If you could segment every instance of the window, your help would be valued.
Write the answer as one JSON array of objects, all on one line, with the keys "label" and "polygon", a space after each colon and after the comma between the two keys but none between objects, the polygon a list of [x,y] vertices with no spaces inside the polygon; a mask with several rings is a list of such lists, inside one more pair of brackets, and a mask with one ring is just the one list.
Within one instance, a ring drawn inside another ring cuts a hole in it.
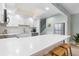
[{"label": "window", "polygon": [[54,34],[60,34],[65,35],[65,23],[56,23],[54,26]]}]

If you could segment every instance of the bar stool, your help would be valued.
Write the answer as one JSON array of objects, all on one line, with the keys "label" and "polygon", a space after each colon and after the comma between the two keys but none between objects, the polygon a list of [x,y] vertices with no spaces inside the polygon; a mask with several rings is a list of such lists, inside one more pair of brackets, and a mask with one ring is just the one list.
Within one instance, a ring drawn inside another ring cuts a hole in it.
[{"label": "bar stool", "polygon": [[44,54],[43,56],[52,56],[52,54],[50,53],[46,53],[48,54]]},{"label": "bar stool", "polygon": [[57,47],[47,53],[50,55],[51,56],[67,56],[67,52],[64,48],[60,47]]},{"label": "bar stool", "polygon": [[72,56],[72,54],[71,45],[66,43],[59,46],[65,49],[66,49],[67,53],[67,56],[69,51],[71,56]]}]

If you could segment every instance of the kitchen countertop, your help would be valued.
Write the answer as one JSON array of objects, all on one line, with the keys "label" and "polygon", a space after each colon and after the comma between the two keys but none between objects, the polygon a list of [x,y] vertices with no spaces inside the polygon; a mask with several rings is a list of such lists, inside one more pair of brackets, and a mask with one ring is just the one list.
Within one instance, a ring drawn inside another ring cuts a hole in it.
[{"label": "kitchen countertop", "polygon": [[47,35],[42,35],[31,37],[15,38],[10,38],[0,39],[0,56],[11,56],[9,55],[14,56],[29,56],[35,54],[37,52],[47,48],[52,45],[54,45],[59,42],[65,40],[71,36],[63,35],[57,35],[49,34]]},{"label": "kitchen countertop", "polygon": [[22,34],[20,33],[8,33],[6,34],[0,34],[0,36],[7,35],[13,35]]}]

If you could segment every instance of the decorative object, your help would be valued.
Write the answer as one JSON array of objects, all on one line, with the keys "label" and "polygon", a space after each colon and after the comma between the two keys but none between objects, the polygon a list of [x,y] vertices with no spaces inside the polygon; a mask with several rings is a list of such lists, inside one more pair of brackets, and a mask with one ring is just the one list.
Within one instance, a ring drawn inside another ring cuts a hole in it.
[{"label": "decorative object", "polygon": [[51,27],[51,24],[48,24],[48,27]]}]

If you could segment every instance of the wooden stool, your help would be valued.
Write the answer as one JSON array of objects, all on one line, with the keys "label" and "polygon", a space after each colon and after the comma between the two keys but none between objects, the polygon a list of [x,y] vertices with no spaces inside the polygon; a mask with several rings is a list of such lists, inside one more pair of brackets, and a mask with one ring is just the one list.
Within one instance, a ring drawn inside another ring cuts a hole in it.
[{"label": "wooden stool", "polygon": [[65,44],[67,43],[63,44],[59,47],[65,48],[67,52],[67,56],[68,54],[68,48],[71,56],[72,56],[71,45],[69,44]]},{"label": "wooden stool", "polygon": [[44,54],[43,56],[52,56],[52,54],[50,53],[46,53],[48,54]]},{"label": "wooden stool", "polygon": [[53,56],[67,56],[67,52],[64,48],[60,47],[57,47],[55,48],[48,53],[49,54]]}]

